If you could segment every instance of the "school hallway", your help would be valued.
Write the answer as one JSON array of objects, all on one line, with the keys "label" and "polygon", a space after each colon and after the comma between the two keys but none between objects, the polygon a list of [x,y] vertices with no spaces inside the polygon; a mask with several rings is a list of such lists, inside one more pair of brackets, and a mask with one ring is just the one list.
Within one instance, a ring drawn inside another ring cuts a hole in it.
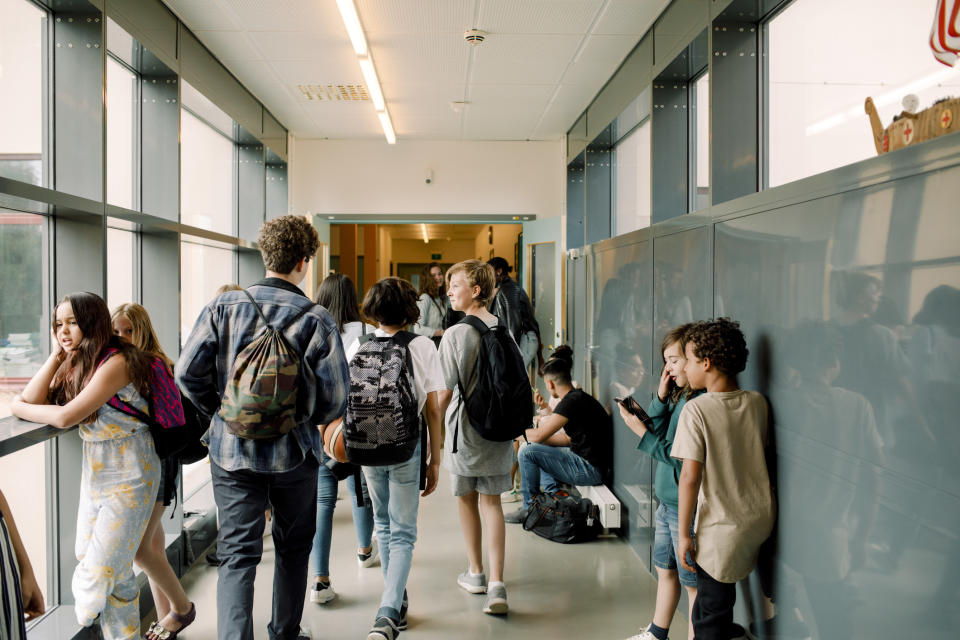
[{"label": "school hallway", "polygon": [[[466,568],[466,557],[459,527],[456,499],[450,494],[449,476],[442,470],[438,490],[420,503],[418,537],[408,589],[410,599],[409,626],[399,637],[422,640],[506,640],[536,638],[621,640],[634,634],[652,618],[657,583],[625,541],[613,535],[586,544],[564,545],[542,539],[516,525],[507,524],[506,575],[510,613],[502,618],[482,613],[485,596],[467,593],[456,584],[456,576]],[[361,569],[356,562],[356,541],[347,489],[342,482],[335,512],[330,566],[337,599],[324,606],[306,602],[302,623],[312,631],[314,640],[360,640],[365,638],[378,608],[382,585],[380,567]],[[181,579],[188,595],[197,605],[197,621],[181,636],[186,640],[216,638],[216,571],[201,560]],[[254,616],[255,638],[266,640],[270,614],[273,572],[273,540],[269,535],[264,539],[264,556],[257,574]],[[672,640],[686,640],[686,617],[678,615],[670,636]],[[518,503],[504,504],[507,513],[517,507]]]}]

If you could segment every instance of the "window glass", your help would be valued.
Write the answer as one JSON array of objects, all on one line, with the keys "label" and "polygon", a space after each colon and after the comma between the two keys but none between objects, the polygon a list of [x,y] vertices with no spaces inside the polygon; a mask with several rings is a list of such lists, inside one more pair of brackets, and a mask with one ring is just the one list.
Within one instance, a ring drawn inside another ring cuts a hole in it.
[{"label": "window glass", "polygon": [[46,27],[46,13],[26,0],[0,0],[0,97],[0,176],[38,185],[44,183],[43,158],[43,130],[44,122],[43,87],[44,31]]},{"label": "window glass", "polygon": [[693,93],[691,103],[694,110],[692,116],[695,129],[695,160],[694,175],[695,192],[692,210],[700,209],[710,206],[710,190],[709,159],[710,154],[709,107],[709,74],[704,73],[692,83]]},{"label": "window glass", "polygon": [[[870,123],[863,109],[866,97],[874,98],[884,128],[903,110],[902,101],[906,94],[917,94],[920,109],[930,107],[936,100],[960,93],[960,64],[951,69],[935,61],[928,42],[936,4],[926,0],[803,0],[794,2],[767,23],[769,126],[768,183],[772,187],[877,155]],[[864,16],[874,16],[869,28],[858,28],[867,24]]]},{"label": "window glass", "polygon": [[[12,397],[20,392],[41,365],[49,352],[50,332],[43,303],[44,295],[43,218],[36,215],[0,212],[0,273],[4,273],[3,294],[0,298],[0,418],[9,416]],[[46,509],[41,506],[46,504],[46,445],[34,445],[15,453],[3,456],[0,462],[0,487],[9,503],[47,604],[54,604],[48,587],[47,564],[48,535]]]},{"label": "window glass", "polygon": [[[134,285],[135,277],[135,243],[136,237],[134,232],[109,225],[107,232],[107,303],[111,310],[124,303],[136,302]],[[108,224],[115,224],[112,219]]]},{"label": "window glass", "polygon": [[185,224],[234,236],[233,174],[234,156],[233,142],[187,110],[181,109],[181,221]]},{"label": "window glass", "polygon": [[137,123],[136,119],[137,91],[137,75],[108,55],[107,60],[107,94],[106,98],[107,118],[107,199],[108,203],[129,209],[137,209],[136,194],[136,167]]},{"label": "window glass", "polygon": [[613,176],[614,202],[614,220],[613,225],[614,235],[618,235],[649,226],[651,213],[651,139],[650,120],[648,119],[618,143],[613,152],[614,171]]}]

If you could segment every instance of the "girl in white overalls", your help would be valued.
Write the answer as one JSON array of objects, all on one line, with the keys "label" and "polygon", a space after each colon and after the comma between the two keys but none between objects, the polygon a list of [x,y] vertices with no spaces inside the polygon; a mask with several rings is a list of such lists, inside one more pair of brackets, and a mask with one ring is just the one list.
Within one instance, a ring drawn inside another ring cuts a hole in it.
[{"label": "girl in white overalls", "polygon": [[143,399],[149,390],[151,357],[112,335],[111,315],[104,301],[93,293],[77,293],[66,296],[56,307],[53,328],[56,343],[49,358],[10,407],[16,417],[65,429],[79,424],[84,449],[76,543],[77,567],[71,581],[78,623],[89,627],[98,617],[105,640],[130,640],[139,637],[138,590],[132,568],[133,558],[143,536],[157,493],[160,469],[149,426],[105,404],[114,396],[148,414],[148,403]]}]

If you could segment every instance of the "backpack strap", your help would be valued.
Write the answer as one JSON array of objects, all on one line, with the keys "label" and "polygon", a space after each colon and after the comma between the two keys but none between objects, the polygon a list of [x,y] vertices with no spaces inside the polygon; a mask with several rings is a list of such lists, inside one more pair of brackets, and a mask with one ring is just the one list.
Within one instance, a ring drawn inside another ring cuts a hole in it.
[{"label": "backpack strap", "polygon": [[[462,412],[462,406],[465,396],[465,390],[460,380],[458,380],[458,387],[459,393],[458,397],[457,420],[454,432],[453,445],[452,453],[455,454],[459,451],[457,445]],[[467,314],[455,324],[464,324],[472,327],[478,331],[481,337],[490,331],[490,327],[486,323],[476,316]],[[481,345],[478,344],[478,358]]]},{"label": "backpack strap", "polygon": [[281,333],[295,322],[310,309],[312,305],[299,308],[295,314],[281,326],[279,330],[275,329],[270,323],[265,316],[260,305],[255,300],[247,289],[243,289],[243,291],[255,308],[258,314],[268,328],[277,332],[277,333]]}]

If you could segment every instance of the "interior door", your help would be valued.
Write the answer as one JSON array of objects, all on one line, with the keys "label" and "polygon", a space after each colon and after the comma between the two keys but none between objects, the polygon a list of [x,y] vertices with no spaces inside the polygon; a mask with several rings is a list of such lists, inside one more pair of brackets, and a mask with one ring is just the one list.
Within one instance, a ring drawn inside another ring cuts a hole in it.
[{"label": "interior door", "polygon": [[[518,276],[520,282],[529,295],[540,330],[544,359],[548,358],[554,349],[562,342],[563,294],[563,267],[561,239],[561,217],[523,223],[522,271]],[[533,372],[535,385],[545,396],[546,392],[542,379]]]}]

